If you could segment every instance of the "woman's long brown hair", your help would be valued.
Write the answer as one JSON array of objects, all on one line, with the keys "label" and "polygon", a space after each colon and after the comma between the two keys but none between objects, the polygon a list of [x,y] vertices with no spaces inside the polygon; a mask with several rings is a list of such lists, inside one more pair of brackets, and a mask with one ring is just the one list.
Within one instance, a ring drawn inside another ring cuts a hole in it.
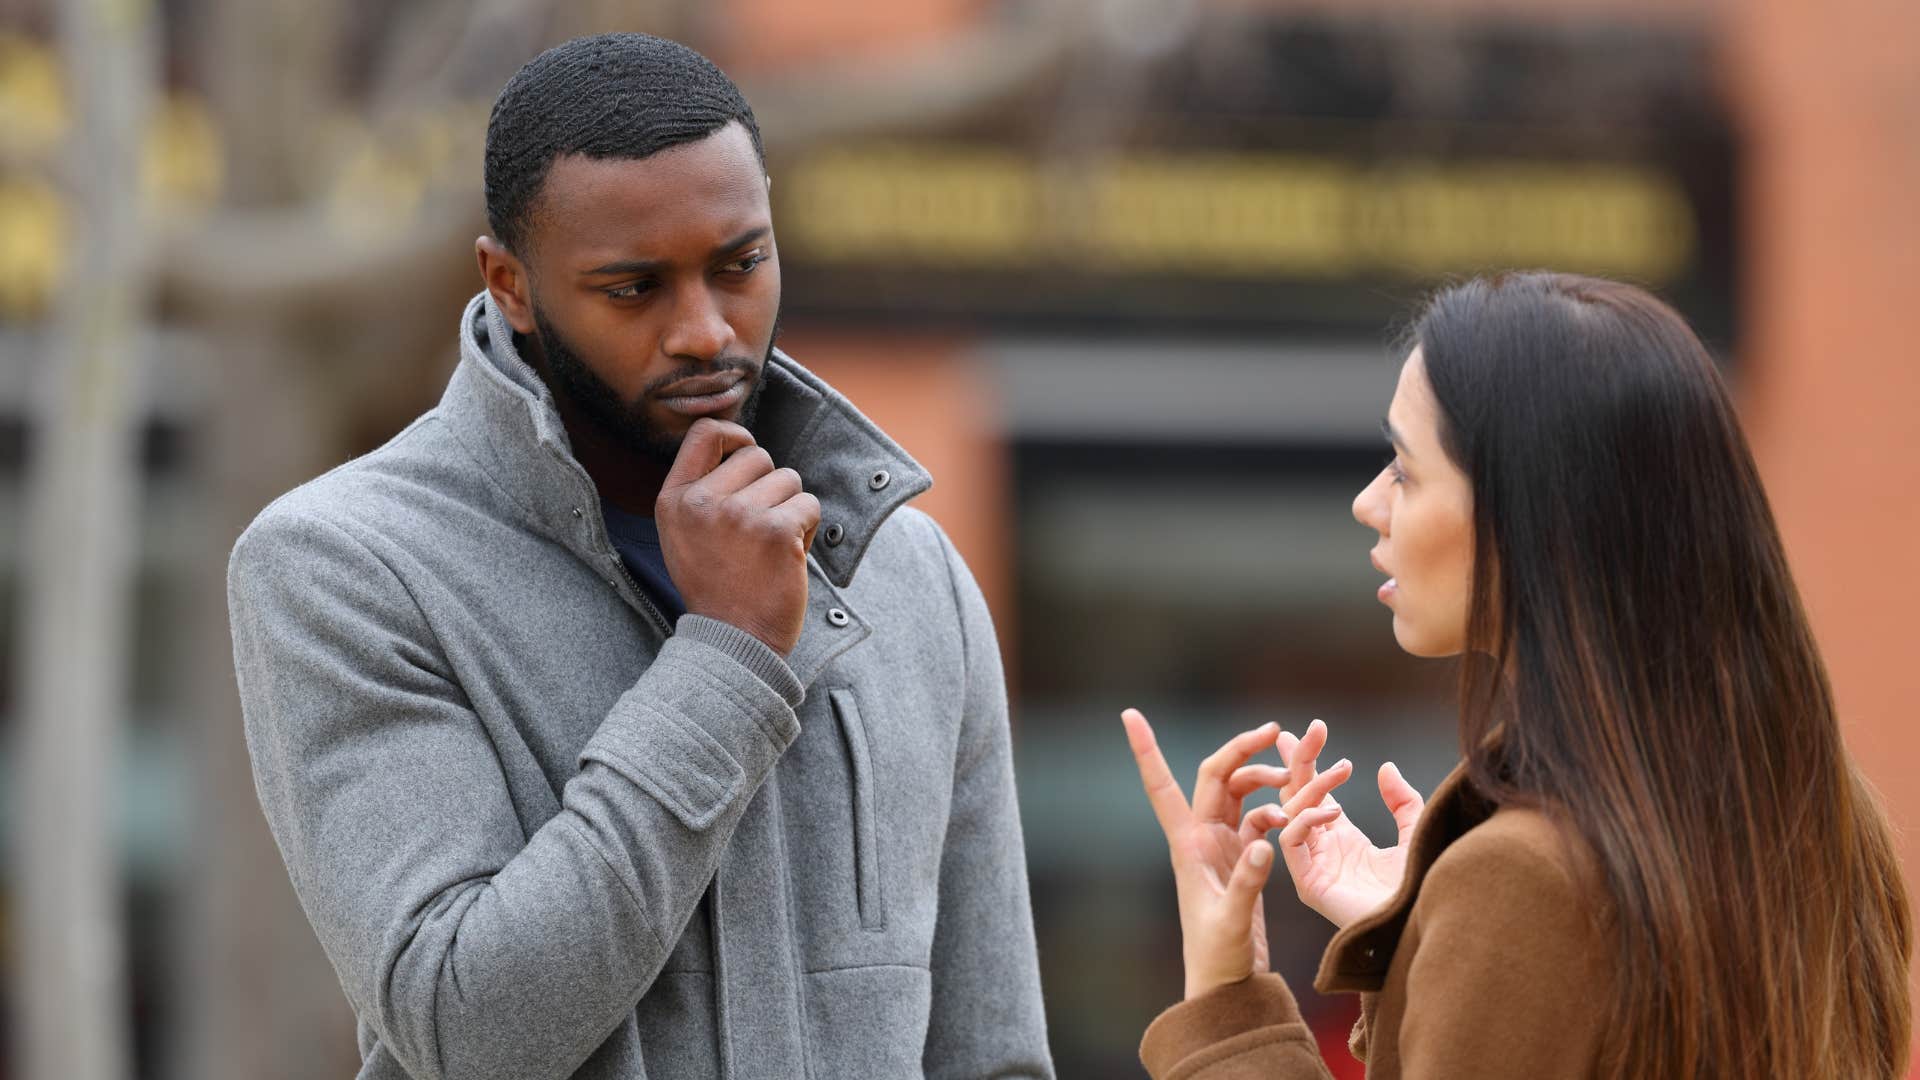
[{"label": "woman's long brown hair", "polygon": [[1413,329],[1442,415],[1443,442],[1472,485],[1476,552],[1468,653],[1462,665],[1462,739],[1471,779],[1497,802],[1538,805],[1558,817],[1595,851],[1611,897],[1599,916],[1619,949],[1603,1074],[1636,1078],[1896,1078],[1904,1075],[1909,1047],[1911,918],[1886,819],[1843,746],[1828,678],[1788,569],[1779,535],[1728,394],[1707,351],[1672,309],[1636,287],[1567,275],[1529,273],[1474,280],[1439,294]]}]

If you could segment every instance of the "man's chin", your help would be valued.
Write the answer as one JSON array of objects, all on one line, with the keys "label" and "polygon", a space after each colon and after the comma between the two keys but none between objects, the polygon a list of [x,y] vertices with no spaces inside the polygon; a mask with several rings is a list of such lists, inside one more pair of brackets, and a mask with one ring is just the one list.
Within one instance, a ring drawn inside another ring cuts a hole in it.
[{"label": "man's chin", "polygon": [[642,438],[648,448],[655,452],[665,449],[670,461],[693,424],[702,419],[712,419],[752,428],[765,383],[760,379],[754,379],[745,385],[746,393],[739,395],[707,395],[695,398],[655,398],[645,402],[643,422],[629,423],[629,435]]}]

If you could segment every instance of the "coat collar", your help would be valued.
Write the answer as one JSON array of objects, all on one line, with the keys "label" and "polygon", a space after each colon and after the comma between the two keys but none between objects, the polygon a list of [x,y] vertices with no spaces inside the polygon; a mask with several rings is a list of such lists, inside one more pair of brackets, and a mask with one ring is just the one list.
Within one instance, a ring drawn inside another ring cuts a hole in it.
[{"label": "coat collar", "polygon": [[[599,517],[597,490],[574,456],[549,390],[516,351],[511,331],[488,292],[482,291],[466,307],[461,326],[461,359],[438,410],[534,527],[591,559],[602,557],[605,536],[582,536],[579,520]],[[932,485],[929,473],[844,397],[778,349],[768,365],[754,434],[778,464],[796,469],[822,506],[822,519],[810,554],[823,577],[837,587],[847,588],[880,526],[900,506]]]},{"label": "coat collar", "polygon": [[1456,767],[1434,791],[1411,838],[1404,876],[1394,896],[1378,910],[1352,923],[1334,936],[1325,952],[1313,985],[1318,992],[1377,992],[1381,987],[1425,877],[1442,852],[1455,840],[1492,816],[1497,807],[1472,784],[1463,765]]}]

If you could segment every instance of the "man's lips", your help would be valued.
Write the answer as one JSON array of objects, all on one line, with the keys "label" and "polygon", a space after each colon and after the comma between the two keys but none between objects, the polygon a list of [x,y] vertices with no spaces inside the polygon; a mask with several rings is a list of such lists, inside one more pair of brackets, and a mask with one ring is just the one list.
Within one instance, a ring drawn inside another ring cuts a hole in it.
[{"label": "man's lips", "polygon": [[673,382],[657,391],[655,396],[662,398],[684,398],[703,397],[723,393],[745,379],[748,374],[737,369],[710,374],[695,376]]},{"label": "man's lips", "polygon": [[654,392],[654,397],[663,408],[687,417],[724,416],[745,401],[754,385],[749,373],[739,369],[731,369],[678,380]]}]

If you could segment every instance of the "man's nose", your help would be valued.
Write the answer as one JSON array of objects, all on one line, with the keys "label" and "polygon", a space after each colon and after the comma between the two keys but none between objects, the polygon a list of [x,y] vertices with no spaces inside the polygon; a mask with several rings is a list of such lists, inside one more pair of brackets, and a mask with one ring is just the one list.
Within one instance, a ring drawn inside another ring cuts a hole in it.
[{"label": "man's nose", "polygon": [[705,363],[713,361],[725,353],[733,338],[733,330],[709,288],[690,287],[678,291],[670,325],[662,340],[662,350],[675,359]]}]

